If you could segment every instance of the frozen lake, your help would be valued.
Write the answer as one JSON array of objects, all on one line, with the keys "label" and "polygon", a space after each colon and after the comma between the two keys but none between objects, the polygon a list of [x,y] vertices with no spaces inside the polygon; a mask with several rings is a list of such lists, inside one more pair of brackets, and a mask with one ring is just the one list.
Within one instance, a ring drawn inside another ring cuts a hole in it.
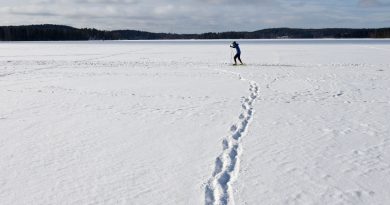
[{"label": "frozen lake", "polygon": [[100,41],[78,42],[0,42],[0,204],[313,204],[390,204],[390,198],[390,77],[390,40],[321,40],[239,40],[245,66],[231,66],[234,51],[229,48],[230,41]]}]

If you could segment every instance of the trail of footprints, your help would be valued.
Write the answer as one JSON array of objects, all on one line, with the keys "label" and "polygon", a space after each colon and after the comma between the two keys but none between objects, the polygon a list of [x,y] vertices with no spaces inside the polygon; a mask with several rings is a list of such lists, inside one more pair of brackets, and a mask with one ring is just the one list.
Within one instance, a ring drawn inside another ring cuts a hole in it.
[{"label": "trail of footprints", "polygon": [[[225,205],[233,202],[233,192],[231,184],[237,177],[239,169],[240,156],[242,151],[240,139],[245,135],[250,121],[251,121],[253,114],[253,104],[259,93],[258,85],[252,81],[250,83],[250,96],[243,99],[242,108],[238,123],[233,125],[230,127],[231,135],[227,136],[222,142],[223,150],[221,154],[216,158],[214,171],[205,188],[205,205]],[[248,81],[243,78],[239,75],[240,80]]]}]

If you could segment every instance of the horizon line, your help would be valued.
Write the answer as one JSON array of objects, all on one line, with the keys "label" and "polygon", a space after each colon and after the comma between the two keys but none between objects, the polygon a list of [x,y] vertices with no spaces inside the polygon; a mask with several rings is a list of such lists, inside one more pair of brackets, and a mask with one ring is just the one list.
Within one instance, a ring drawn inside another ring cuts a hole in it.
[{"label": "horizon line", "polygon": [[49,23],[45,24],[39,24],[17,25],[0,25],[0,27],[13,27],[34,26],[63,26],[72,28],[77,29],[94,29],[100,31],[105,31],[109,32],[118,31],[134,31],[161,34],[169,34],[190,35],[195,35],[211,33],[238,33],[249,32],[247,33],[266,30],[277,29],[287,29],[308,30],[315,30],[334,29],[338,29],[359,30],[366,30],[375,29],[373,30],[382,29],[390,29],[390,25],[389,27],[361,27],[357,28],[349,27],[330,27],[314,28],[292,27],[272,27],[266,28],[250,31],[222,31],[218,32],[214,31],[210,31],[197,33],[186,33],[164,32],[156,32],[143,30],[131,29],[125,29],[127,28],[120,29],[108,30],[104,29],[100,29],[93,27],[79,27],[62,24],[52,24]]}]

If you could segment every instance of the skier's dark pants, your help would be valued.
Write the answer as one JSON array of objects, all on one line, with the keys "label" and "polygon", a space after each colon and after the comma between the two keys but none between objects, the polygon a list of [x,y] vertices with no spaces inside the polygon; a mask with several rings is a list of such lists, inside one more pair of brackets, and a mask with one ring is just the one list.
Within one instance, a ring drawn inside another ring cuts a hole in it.
[{"label": "skier's dark pants", "polygon": [[236,59],[238,59],[242,65],[241,57],[240,59],[240,53],[237,53],[234,57],[235,64],[237,64],[237,63]]}]

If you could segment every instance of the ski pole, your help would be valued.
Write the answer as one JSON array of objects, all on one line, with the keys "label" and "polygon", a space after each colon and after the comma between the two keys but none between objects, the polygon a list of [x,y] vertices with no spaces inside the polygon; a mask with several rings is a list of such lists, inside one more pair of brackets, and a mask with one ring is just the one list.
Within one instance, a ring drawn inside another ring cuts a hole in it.
[{"label": "ski pole", "polygon": [[233,55],[233,50],[230,46],[230,52],[231,50],[230,55],[231,53],[230,58],[230,63],[233,64],[233,59],[232,61]]}]

